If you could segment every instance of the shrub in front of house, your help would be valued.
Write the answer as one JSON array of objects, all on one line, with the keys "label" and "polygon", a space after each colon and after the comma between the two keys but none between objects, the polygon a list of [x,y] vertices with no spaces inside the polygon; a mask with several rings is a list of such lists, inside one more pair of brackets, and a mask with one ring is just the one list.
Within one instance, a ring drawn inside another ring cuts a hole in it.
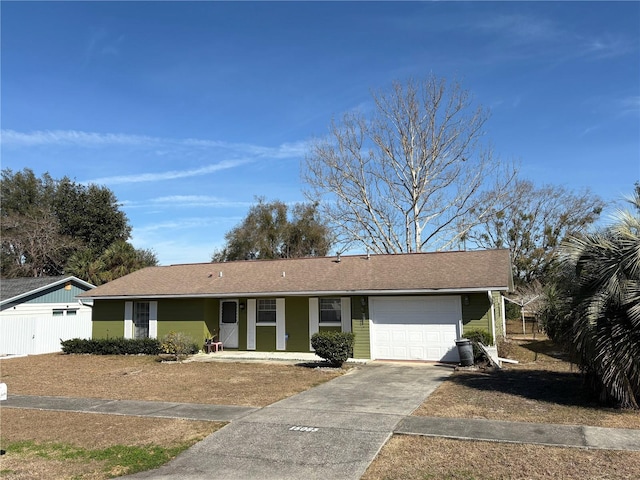
[{"label": "shrub in front of house", "polygon": [[482,359],[485,355],[479,348],[478,343],[479,342],[486,346],[493,345],[494,341],[492,335],[488,331],[481,329],[470,329],[464,332],[463,337],[468,339],[472,341],[473,350],[474,354],[474,361],[478,361]]},{"label": "shrub in front of house", "polygon": [[316,355],[326,360],[334,367],[341,367],[344,362],[352,355],[355,336],[352,332],[321,331],[312,335],[311,340],[311,344],[315,351]]},{"label": "shrub in front of house", "polygon": [[136,355],[140,354],[149,355],[156,355],[161,352],[161,348],[159,340],[150,338],[136,339],[115,338],[97,339],[85,339],[76,338],[62,341],[61,342],[62,352],[66,354],[83,354],[106,355]]},{"label": "shrub in front of house", "polygon": [[172,331],[163,336],[160,342],[162,353],[174,355],[179,358],[192,354],[197,353],[199,348],[193,338],[182,332],[174,332]]}]

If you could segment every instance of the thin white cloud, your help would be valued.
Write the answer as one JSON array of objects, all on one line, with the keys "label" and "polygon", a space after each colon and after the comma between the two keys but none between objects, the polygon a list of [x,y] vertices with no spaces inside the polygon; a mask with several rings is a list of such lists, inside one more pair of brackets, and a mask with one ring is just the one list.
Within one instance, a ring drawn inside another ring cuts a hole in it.
[{"label": "thin white cloud", "polygon": [[234,168],[250,162],[251,160],[243,159],[241,160],[230,160],[224,161],[214,164],[207,165],[196,169],[180,170],[176,170],[153,173],[144,173],[116,176],[99,178],[88,180],[82,183],[103,184],[113,185],[119,184],[164,181],[206,175],[219,171]]},{"label": "thin white cloud", "polygon": [[251,205],[251,202],[231,201],[212,196],[200,195],[173,195],[171,196],[158,197],[150,200],[153,205],[158,205],[179,207],[209,206],[214,207],[247,207]]},{"label": "thin white cloud", "polygon": [[70,148],[101,149],[116,157],[120,156],[107,150],[116,148],[129,147],[139,150],[144,154],[158,157],[186,159],[220,157],[227,159],[219,162],[181,170],[171,170],[156,172],[142,172],[90,179],[82,183],[112,184],[120,184],[165,181],[206,175],[233,168],[262,159],[284,160],[289,159],[302,158],[308,150],[308,143],[304,141],[284,143],[274,147],[244,143],[234,143],[216,140],[189,138],[185,139],[167,138],[117,133],[101,133],[72,130],[43,130],[28,132],[21,132],[9,129],[0,130],[0,143],[5,147],[21,148],[56,147]]},{"label": "thin white cloud", "polygon": [[585,39],[584,54],[599,59],[617,57],[631,52],[638,49],[637,43],[631,42],[619,35],[613,35],[609,34],[594,38]]},{"label": "thin white cloud", "polygon": [[620,113],[621,115],[630,114],[640,114],[640,96],[631,96],[619,100],[617,103],[619,105]]},{"label": "thin white cloud", "polygon": [[93,147],[116,146],[129,145],[150,146],[159,145],[164,142],[160,139],[147,136],[120,134],[113,134],[109,133],[105,134],[72,130],[51,130],[35,131],[27,133],[8,129],[3,129],[0,133],[1,143],[6,146],[29,147],[61,145],[59,146],[76,146],[88,148]]},{"label": "thin white cloud", "polygon": [[562,32],[558,29],[548,20],[531,15],[515,14],[509,15],[491,15],[479,21],[476,19],[472,26],[484,32],[508,36],[511,41],[517,40],[522,43],[529,43],[542,41],[547,42],[562,36]]},{"label": "thin white cloud", "polygon": [[49,146],[74,146],[86,148],[97,147],[120,146],[124,145],[146,147],[154,147],[156,152],[167,153],[158,147],[167,147],[176,146],[203,149],[222,149],[241,153],[245,155],[278,158],[289,158],[304,155],[309,144],[304,141],[284,143],[276,147],[270,147],[245,143],[233,143],[223,141],[191,138],[183,139],[167,138],[117,133],[100,133],[71,130],[44,130],[29,132],[20,132],[9,129],[2,129],[0,133],[0,141],[5,146],[26,147]]}]

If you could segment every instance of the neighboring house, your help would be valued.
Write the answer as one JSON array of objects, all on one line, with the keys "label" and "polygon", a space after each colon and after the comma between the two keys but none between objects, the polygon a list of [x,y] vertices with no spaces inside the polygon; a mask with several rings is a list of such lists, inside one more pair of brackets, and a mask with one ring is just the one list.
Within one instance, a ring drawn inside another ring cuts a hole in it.
[{"label": "neighboring house", "polygon": [[60,276],[58,277],[40,277],[5,279],[0,280],[0,355],[19,354],[37,354],[61,351],[60,341],[72,338],[91,338],[91,306],[77,302],[76,296],[95,287],[91,284],[72,276]]},{"label": "neighboring house", "polygon": [[504,305],[502,294],[512,289],[511,263],[508,250],[481,251],[348,256],[176,265],[145,268],[80,295],[80,299],[93,299],[93,338],[118,337],[161,337],[171,331],[185,332],[200,344],[209,336],[217,336],[226,349],[311,352],[310,338],[316,332],[326,330],[355,332],[354,358],[443,361],[459,361],[455,341],[468,328],[481,328],[499,336],[504,332]]}]

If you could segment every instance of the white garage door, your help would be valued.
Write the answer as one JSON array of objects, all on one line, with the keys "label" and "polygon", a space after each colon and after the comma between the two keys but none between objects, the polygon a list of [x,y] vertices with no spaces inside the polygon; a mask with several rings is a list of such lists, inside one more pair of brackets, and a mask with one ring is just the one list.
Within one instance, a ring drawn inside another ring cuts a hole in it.
[{"label": "white garage door", "polygon": [[416,360],[459,362],[459,358],[455,341],[460,336],[461,320],[461,305],[459,296],[436,296],[432,297],[371,297],[370,302],[370,312],[372,320],[371,345],[373,359]]}]

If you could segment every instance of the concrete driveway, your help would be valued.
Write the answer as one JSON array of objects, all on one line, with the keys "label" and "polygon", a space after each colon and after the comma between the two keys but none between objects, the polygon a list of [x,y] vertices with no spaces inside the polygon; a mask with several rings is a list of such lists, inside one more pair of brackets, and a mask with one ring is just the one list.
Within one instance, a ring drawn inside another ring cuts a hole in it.
[{"label": "concrete driveway", "polygon": [[359,479],[401,420],[419,406],[453,371],[450,367],[426,364],[371,363],[360,367],[343,376],[254,412],[234,421],[197,444],[161,468],[125,477],[131,479],[288,479]]}]

